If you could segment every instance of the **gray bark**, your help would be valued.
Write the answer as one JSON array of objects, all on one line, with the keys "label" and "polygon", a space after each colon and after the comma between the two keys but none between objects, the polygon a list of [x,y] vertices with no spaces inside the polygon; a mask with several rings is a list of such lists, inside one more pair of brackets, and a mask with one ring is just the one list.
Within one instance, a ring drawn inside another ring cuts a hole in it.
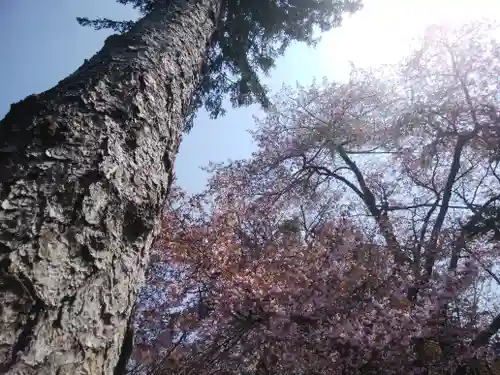
[{"label": "gray bark", "polygon": [[128,34],[107,38],[102,50],[55,87],[39,95],[32,95],[14,105],[0,124],[0,374],[45,374],[50,375],[111,374],[118,359],[136,292],[142,281],[151,245],[159,229],[159,219],[172,177],[172,167],[181,137],[190,99],[199,81],[200,70],[217,17],[219,0],[177,1],[163,6],[140,20]]}]

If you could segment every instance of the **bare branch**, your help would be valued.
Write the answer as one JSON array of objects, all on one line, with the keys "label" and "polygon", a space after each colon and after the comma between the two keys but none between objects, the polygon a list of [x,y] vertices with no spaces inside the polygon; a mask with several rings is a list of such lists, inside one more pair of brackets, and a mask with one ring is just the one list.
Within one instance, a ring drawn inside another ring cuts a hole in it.
[{"label": "bare branch", "polygon": [[[406,205],[395,205],[386,207],[385,210],[389,211],[408,210],[417,208],[428,207],[432,208],[433,207],[440,207],[443,205],[438,204],[422,203],[424,204]],[[448,205],[448,208],[455,209],[459,209],[468,210],[471,208],[468,206]]]}]

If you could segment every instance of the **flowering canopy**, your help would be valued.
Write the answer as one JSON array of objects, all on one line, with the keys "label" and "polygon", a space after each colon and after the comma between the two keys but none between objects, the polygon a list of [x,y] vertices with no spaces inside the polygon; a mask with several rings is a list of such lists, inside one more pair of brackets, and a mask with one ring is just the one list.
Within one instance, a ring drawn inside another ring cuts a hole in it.
[{"label": "flowering canopy", "polygon": [[[347,84],[324,82],[281,92],[253,135],[259,148],[250,159],[210,166],[212,176],[205,192],[190,197],[177,188],[171,196],[162,237],[158,243],[157,265],[166,265],[150,272],[149,298],[145,295],[139,319],[141,328],[135,360],[174,374],[412,374],[435,373],[458,374],[479,359],[492,355],[493,342],[500,325],[499,308],[495,290],[498,245],[493,226],[480,226],[497,211],[499,196],[498,156],[500,49],[490,35],[493,25],[473,24],[451,32],[443,28],[431,28],[420,49],[401,64],[378,73],[354,69]],[[147,303],[156,294],[156,305]]]}]

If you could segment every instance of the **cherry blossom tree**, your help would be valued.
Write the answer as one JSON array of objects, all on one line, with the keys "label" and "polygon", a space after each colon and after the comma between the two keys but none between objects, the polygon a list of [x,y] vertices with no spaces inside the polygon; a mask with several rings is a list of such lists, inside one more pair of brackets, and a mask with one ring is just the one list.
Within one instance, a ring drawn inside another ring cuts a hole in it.
[{"label": "cherry blossom tree", "polygon": [[258,149],[250,159],[209,166],[212,176],[205,192],[191,197],[178,189],[172,195],[157,256],[138,317],[140,327],[134,359],[151,373],[196,374],[466,374],[466,369],[492,367],[496,336],[500,323],[498,260],[499,246],[495,225],[484,226],[488,220],[494,220],[499,209],[500,173],[498,169],[500,46],[492,35],[495,25],[477,22],[452,31],[443,27],[430,27],[419,49],[398,65],[372,71],[353,69],[347,83],[323,81],[309,87],[283,88],[264,117],[256,120],[259,128],[253,133]]}]

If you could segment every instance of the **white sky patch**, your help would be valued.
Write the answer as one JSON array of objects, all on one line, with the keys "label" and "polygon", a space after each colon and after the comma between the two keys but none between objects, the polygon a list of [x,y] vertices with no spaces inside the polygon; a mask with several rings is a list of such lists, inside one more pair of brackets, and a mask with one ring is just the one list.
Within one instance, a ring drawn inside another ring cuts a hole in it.
[{"label": "white sky patch", "polygon": [[324,35],[320,48],[320,52],[322,64],[321,69],[326,75],[338,78],[348,75],[350,60],[358,67],[374,67],[384,64],[396,63],[411,52],[412,48],[418,45],[417,38],[421,37],[428,26],[435,24],[443,24],[455,26],[475,20],[488,19],[495,19],[500,13],[500,1],[495,0],[365,0],[364,8],[357,13],[345,19],[342,26]]}]

